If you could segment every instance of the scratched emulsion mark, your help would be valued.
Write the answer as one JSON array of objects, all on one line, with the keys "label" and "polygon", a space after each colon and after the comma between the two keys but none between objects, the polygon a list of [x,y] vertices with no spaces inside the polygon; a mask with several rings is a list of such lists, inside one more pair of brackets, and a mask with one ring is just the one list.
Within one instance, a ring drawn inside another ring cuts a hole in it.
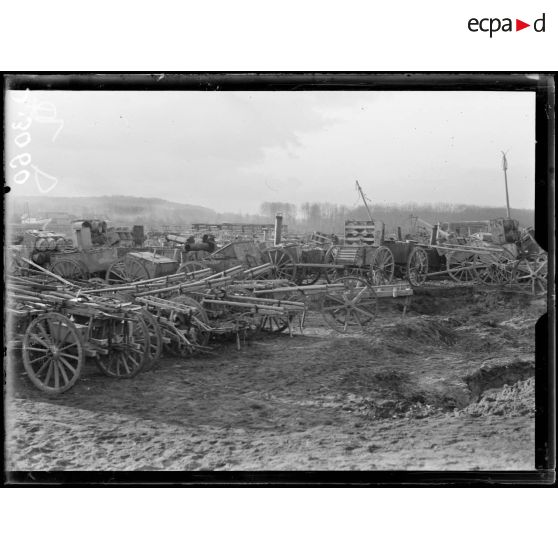
[{"label": "scratched emulsion mark", "polygon": [[58,117],[56,107],[52,102],[40,101],[38,97],[40,92],[31,93],[28,88],[24,91],[10,91],[9,100],[15,104],[14,119],[10,124],[12,134],[17,153],[9,160],[8,165],[12,175],[10,181],[17,185],[24,185],[32,176],[39,193],[46,194],[53,190],[59,182],[57,178],[46,172],[33,163],[30,145],[32,141],[32,126],[37,124],[50,126],[52,130],[51,141],[55,142],[64,126],[64,121]]}]

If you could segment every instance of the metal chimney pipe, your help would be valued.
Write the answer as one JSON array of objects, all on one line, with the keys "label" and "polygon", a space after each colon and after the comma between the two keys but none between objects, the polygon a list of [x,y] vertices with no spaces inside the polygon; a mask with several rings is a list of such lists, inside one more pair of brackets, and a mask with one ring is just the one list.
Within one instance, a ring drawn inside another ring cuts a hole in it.
[{"label": "metal chimney pipe", "polygon": [[281,213],[277,213],[275,217],[275,226],[274,241],[274,245],[277,246],[281,244],[281,240],[282,226],[283,217]]}]

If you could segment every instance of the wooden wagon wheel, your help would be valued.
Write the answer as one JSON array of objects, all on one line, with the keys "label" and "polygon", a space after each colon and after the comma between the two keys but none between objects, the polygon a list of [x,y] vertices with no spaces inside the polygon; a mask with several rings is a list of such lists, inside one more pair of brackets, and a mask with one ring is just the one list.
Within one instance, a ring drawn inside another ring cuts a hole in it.
[{"label": "wooden wagon wheel", "polygon": [[516,265],[516,261],[512,254],[506,251],[502,252],[477,254],[475,257],[475,268],[478,279],[483,283],[489,285],[494,285],[511,284],[513,280],[514,269]]},{"label": "wooden wagon wheel", "polygon": [[446,252],[446,265],[449,276],[456,282],[469,282],[476,281],[478,277],[476,269],[476,259],[475,254],[471,254],[466,252],[454,251]]},{"label": "wooden wagon wheel", "polygon": [[[188,306],[192,308],[192,313],[187,315],[179,309],[170,312],[169,319],[174,325],[178,329],[183,332],[186,338],[190,343],[201,346],[207,346],[210,338],[210,332],[196,324],[197,321],[209,326],[209,320],[207,312],[199,302],[191,297],[184,295],[180,295],[169,300],[169,301]],[[188,344],[181,340],[176,335],[171,335],[171,340],[169,344],[164,347],[174,356],[184,357],[192,353],[192,345]],[[196,320],[192,320],[194,316]]]},{"label": "wooden wagon wheel", "polygon": [[146,362],[149,350],[150,338],[147,326],[140,314],[121,318],[104,319],[101,327],[102,335],[108,342],[107,346],[108,354],[96,354],[96,361],[99,368],[108,376],[121,379],[134,377],[141,371]]},{"label": "wooden wagon wheel", "polygon": [[421,286],[426,281],[428,273],[428,254],[422,247],[416,246],[411,252],[407,261],[407,277],[410,284],[415,287]]},{"label": "wooden wagon wheel", "polygon": [[22,352],[24,367],[30,379],[40,390],[50,393],[61,393],[72,387],[78,379],[84,364],[85,356],[83,341],[73,323],[67,316],[57,313],[47,313],[36,318],[30,323],[25,333],[23,340]]},{"label": "wooden wagon wheel", "polygon": [[144,370],[148,370],[151,369],[161,356],[163,347],[163,341],[161,329],[159,323],[153,314],[146,309],[142,309],[142,317],[147,327],[149,335],[149,344],[146,362],[144,366]]},{"label": "wooden wagon wheel", "polygon": [[137,259],[132,257],[123,257],[112,263],[107,270],[105,280],[110,284],[121,284],[128,283],[149,278],[149,274],[143,263]]},{"label": "wooden wagon wheel", "polygon": [[180,265],[177,272],[180,273],[184,272],[189,273],[200,270],[207,269],[208,267],[207,265],[199,261],[191,260],[193,261],[188,261]]},{"label": "wooden wagon wheel", "polygon": [[338,281],[344,283],[345,287],[344,291],[334,292],[326,292],[321,301],[321,312],[327,324],[334,329],[342,333],[350,333],[361,332],[364,326],[370,322],[376,317],[377,309],[377,299],[374,291],[368,281],[359,276],[345,276]]},{"label": "wooden wagon wheel", "polygon": [[68,258],[64,258],[62,259],[57,259],[50,267],[49,271],[65,279],[72,281],[88,280],[88,273],[82,263],[76,260]]},{"label": "wooden wagon wheel", "polygon": [[377,285],[388,284],[393,281],[395,266],[394,257],[392,252],[387,246],[381,246],[373,251],[370,267],[372,284]]},{"label": "wooden wagon wheel", "polygon": [[522,258],[518,260],[513,271],[513,277],[512,282],[525,289],[535,295],[547,293],[547,284],[548,258],[546,254],[540,254],[534,258]]},{"label": "wooden wagon wheel", "polygon": [[[329,268],[324,268],[324,275],[328,283],[336,283],[340,277],[344,276],[344,270],[333,267]],[[338,252],[340,248],[339,246],[331,246],[327,251],[324,256],[324,263],[327,264],[334,265],[336,261],[336,257]]]},{"label": "wooden wagon wheel", "polygon": [[269,272],[269,276],[274,279],[283,279],[291,281],[295,280],[295,269],[294,261],[290,254],[281,248],[274,248],[276,249],[271,249],[266,252],[267,258],[272,267]]}]

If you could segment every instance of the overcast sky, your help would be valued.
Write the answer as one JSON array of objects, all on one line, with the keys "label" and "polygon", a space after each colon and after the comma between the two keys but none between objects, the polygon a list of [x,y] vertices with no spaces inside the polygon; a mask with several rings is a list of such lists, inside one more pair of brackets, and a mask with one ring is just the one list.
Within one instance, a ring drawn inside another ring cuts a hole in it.
[{"label": "overcast sky", "polygon": [[[33,93],[22,103],[23,92],[7,93],[7,162],[22,152],[31,155],[32,173],[23,185],[14,184],[14,173],[20,169],[16,160],[6,176],[16,195],[39,195],[39,185],[47,196],[133,195],[201,205],[220,211],[256,212],[263,201],[299,203],[317,201],[355,205],[357,201],[354,185],[357,179],[373,203],[440,202],[498,206],[506,204],[500,150],[508,151],[510,203],[512,207],[533,208],[534,202],[535,100],[533,93],[493,92],[98,92],[43,91]],[[29,113],[35,115],[26,135],[15,138],[27,124]],[[63,123],[54,123],[54,112]],[[45,173],[35,177],[35,168]]]}]

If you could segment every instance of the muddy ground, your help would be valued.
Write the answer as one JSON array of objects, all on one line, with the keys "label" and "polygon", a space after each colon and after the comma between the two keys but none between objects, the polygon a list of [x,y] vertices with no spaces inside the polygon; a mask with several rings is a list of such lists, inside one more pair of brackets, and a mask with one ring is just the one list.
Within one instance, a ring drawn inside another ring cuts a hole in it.
[{"label": "muddy ground", "polygon": [[8,470],[361,470],[394,469],[417,470],[509,470],[534,469],[534,326],[545,309],[545,300],[462,287],[452,289],[426,288],[414,297],[408,315],[402,319],[400,306],[394,301],[382,302],[381,315],[364,334],[342,335],[327,329],[317,311],[308,313],[304,334],[263,334],[248,340],[239,352],[232,341],[217,343],[211,354],[184,359],[163,358],[155,368],[127,381],[107,378],[90,363],[81,379],[69,392],[55,397],[40,392],[29,383],[19,363],[9,366],[6,406],[6,453]]}]

